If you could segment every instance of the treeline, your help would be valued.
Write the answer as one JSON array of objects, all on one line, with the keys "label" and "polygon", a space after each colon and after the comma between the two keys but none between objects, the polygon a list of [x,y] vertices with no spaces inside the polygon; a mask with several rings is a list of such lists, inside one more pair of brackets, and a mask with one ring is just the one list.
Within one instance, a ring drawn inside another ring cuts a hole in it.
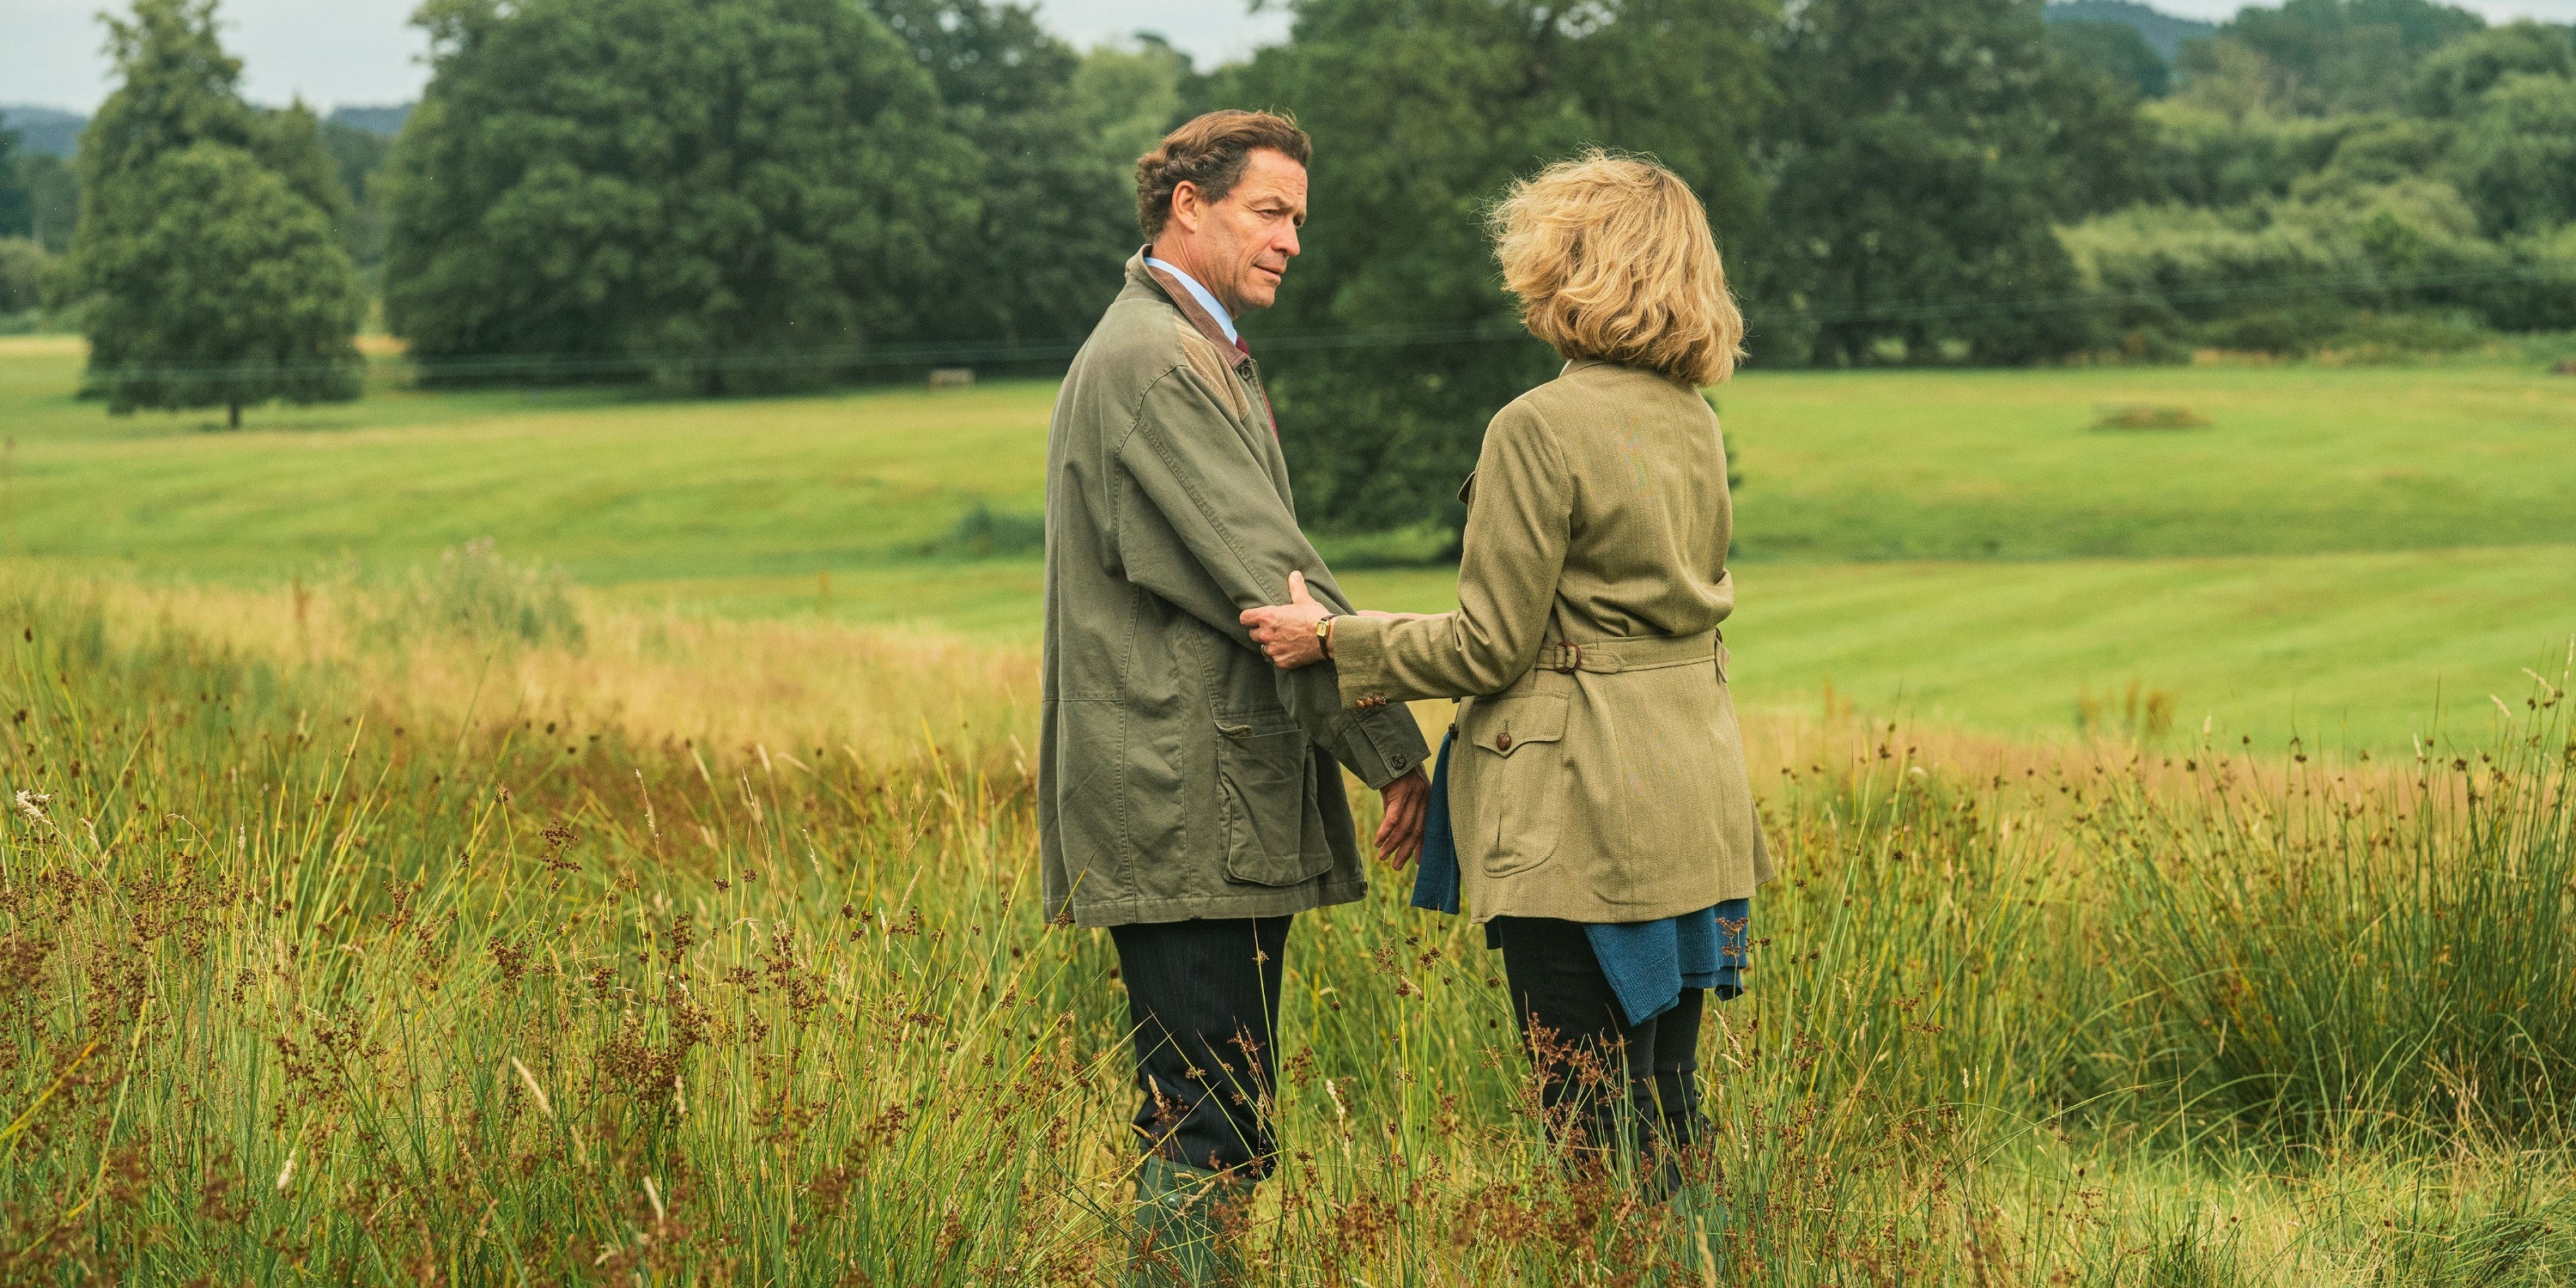
[{"label": "treeline", "polygon": [[2029,0],[1803,0],[1636,0],[1571,8],[1532,0],[1298,0],[1293,39],[1212,76],[1208,101],[1292,107],[1317,140],[1313,235],[1276,312],[1253,323],[1253,337],[1381,332],[1382,340],[1270,365],[1304,514],[1364,531],[1461,521],[1451,490],[1472,465],[1484,416],[1553,369],[1553,354],[1509,339],[1512,317],[1478,230],[1477,212],[1513,176],[1591,141],[1655,152],[1695,185],[1710,209],[1748,314],[1756,365],[2174,360],[2206,347],[2293,353],[2462,347],[2504,330],[2576,327],[2576,94],[2565,28],[2523,24],[2490,30],[2474,15],[2425,0],[2289,0],[2161,54],[2131,22],[2054,22]]},{"label": "treeline", "polygon": [[2169,73],[2144,62],[2135,41],[2095,24],[2057,24],[2050,33],[2063,48],[2092,51],[2103,61],[2150,68],[2138,87],[2158,94],[2141,106],[2146,189],[2139,201],[2058,230],[2084,288],[2105,298],[2082,338],[2095,347],[2116,336],[2124,352],[2165,358],[2197,346],[2282,353],[2434,349],[2475,345],[2491,332],[2576,328],[2576,45],[2569,28],[2523,21],[2490,29],[2474,14],[2421,0],[2294,0],[2277,10],[2248,9],[2210,38],[2184,45]]},{"label": "treeline", "polygon": [[[74,113],[13,107],[0,116],[0,334],[41,329],[63,321],[47,309],[49,280],[69,247],[80,217],[80,187],[72,157],[89,120]],[[384,243],[380,177],[406,107],[340,108],[314,121],[313,128],[346,197],[346,217],[338,220],[344,244],[362,278],[372,284],[381,265]],[[284,108],[247,107],[256,117],[311,113],[297,104]]]},{"label": "treeline", "polygon": [[641,373],[714,394],[831,374],[836,359],[889,345],[1001,350],[1079,340],[1116,286],[1117,265],[1136,240],[1131,165],[1182,113],[1187,61],[1162,45],[1079,56],[1020,9],[965,0],[455,0],[426,7],[436,72],[402,139],[387,185],[392,234],[384,290],[387,323],[435,373]]},{"label": "treeline", "polygon": [[[1453,490],[1486,415],[1552,365],[1515,327],[1480,230],[1483,209],[1513,177],[1590,144],[1653,152],[1698,188],[1719,229],[1763,365],[2175,359],[2199,348],[2400,350],[2474,343],[2499,330],[2576,327],[2576,60],[2566,27],[2486,24],[2434,0],[2291,0],[2204,33],[2121,0],[2084,0],[2052,16],[2035,0],[1590,0],[1292,0],[1289,40],[1206,72],[1155,40],[1081,54],[1039,28],[1027,8],[978,0],[429,0],[432,80],[381,170],[316,150],[309,114],[243,108],[205,0],[138,0],[117,44],[125,85],[92,125],[79,161],[86,209],[62,291],[88,318],[94,388],[123,405],[346,392],[347,334],[369,293],[431,380],[648,378],[700,393],[748,391],[947,362],[1048,364],[1079,343],[1135,244],[1131,162],[1179,119],[1220,104],[1292,111],[1316,138],[1312,233],[1279,308],[1250,326],[1273,382],[1308,513],[1333,527],[1380,529],[1456,520]],[[203,249],[211,269],[132,259],[137,238],[193,255],[181,226],[263,230]],[[232,363],[266,373],[213,386],[184,374]],[[252,245],[293,270],[232,274]]]}]

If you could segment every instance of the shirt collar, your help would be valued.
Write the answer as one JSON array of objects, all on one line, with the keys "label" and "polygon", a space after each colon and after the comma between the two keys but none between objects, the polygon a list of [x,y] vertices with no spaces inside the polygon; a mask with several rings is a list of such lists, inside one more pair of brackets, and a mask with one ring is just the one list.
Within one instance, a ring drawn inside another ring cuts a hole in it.
[{"label": "shirt collar", "polygon": [[1188,273],[1166,261],[1147,254],[1144,262],[1149,268],[1158,269],[1173,276],[1210,315],[1219,325],[1230,343],[1240,342],[1237,329],[1228,312],[1211,292]]}]

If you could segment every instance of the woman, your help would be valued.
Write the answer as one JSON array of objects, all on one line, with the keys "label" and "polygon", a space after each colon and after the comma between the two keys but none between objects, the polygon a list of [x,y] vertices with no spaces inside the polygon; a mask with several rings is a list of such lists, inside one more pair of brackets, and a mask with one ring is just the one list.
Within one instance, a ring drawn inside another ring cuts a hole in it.
[{"label": "woman", "polygon": [[[1465,698],[1440,762],[1465,898],[1499,949],[1554,1132],[1583,1148],[1615,1147],[1619,1109],[1593,1086],[1626,1082],[1641,1151],[1686,1144],[1699,1132],[1696,1050],[1705,990],[1734,995],[1753,890],[1774,873],[1756,817],[1717,629],[1734,604],[1725,565],[1732,521],[1720,425],[1698,388],[1730,376],[1743,330],[1703,208],[1682,180],[1648,161],[1592,152],[1516,185],[1491,220],[1506,284],[1523,302],[1526,326],[1568,359],[1558,378],[1520,397],[1492,420],[1462,497],[1469,503],[1455,613],[1426,616],[1330,616],[1292,585],[1292,603],[1243,614],[1270,658],[1284,668],[1331,658],[1346,707],[1441,697]],[[1439,885],[1427,852],[1424,887]]]}]

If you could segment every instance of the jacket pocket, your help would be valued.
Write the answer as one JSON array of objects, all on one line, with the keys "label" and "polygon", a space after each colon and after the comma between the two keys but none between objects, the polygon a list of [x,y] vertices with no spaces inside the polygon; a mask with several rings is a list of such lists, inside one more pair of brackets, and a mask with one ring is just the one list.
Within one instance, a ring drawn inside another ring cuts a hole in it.
[{"label": "jacket pocket", "polygon": [[1332,865],[1329,849],[1323,845],[1310,740],[1299,727],[1220,719],[1218,729],[1219,829],[1226,845],[1225,870],[1231,881],[1268,886],[1298,885],[1324,873]]},{"label": "jacket pocket", "polygon": [[1568,710],[1568,698],[1554,693],[1476,699],[1460,723],[1460,733],[1477,758],[1477,798],[1486,817],[1470,823],[1489,843],[1483,869],[1491,876],[1504,876],[1534,868],[1554,857],[1563,827],[1567,768],[1563,742]]}]

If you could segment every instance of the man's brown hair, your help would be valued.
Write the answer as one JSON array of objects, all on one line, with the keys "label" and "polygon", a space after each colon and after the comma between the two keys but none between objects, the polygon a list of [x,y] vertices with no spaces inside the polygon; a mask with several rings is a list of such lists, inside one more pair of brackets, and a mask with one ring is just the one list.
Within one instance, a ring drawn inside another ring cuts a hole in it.
[{"label": "man's brown hair", "polygon": [[1137,160],[1138,223],[1149,243],[1159,237],[1169,219],[1174,195],[1181,182],[1194,183],[1208,203],[1222,201],[1244,175],[1250,153],[1263,148],[1278,151],[1303,166],[1310,160],[1311,140],[1290,118],[1266,112],[1222,110],[1201,115],[1168,134],[1156,149]]}]

